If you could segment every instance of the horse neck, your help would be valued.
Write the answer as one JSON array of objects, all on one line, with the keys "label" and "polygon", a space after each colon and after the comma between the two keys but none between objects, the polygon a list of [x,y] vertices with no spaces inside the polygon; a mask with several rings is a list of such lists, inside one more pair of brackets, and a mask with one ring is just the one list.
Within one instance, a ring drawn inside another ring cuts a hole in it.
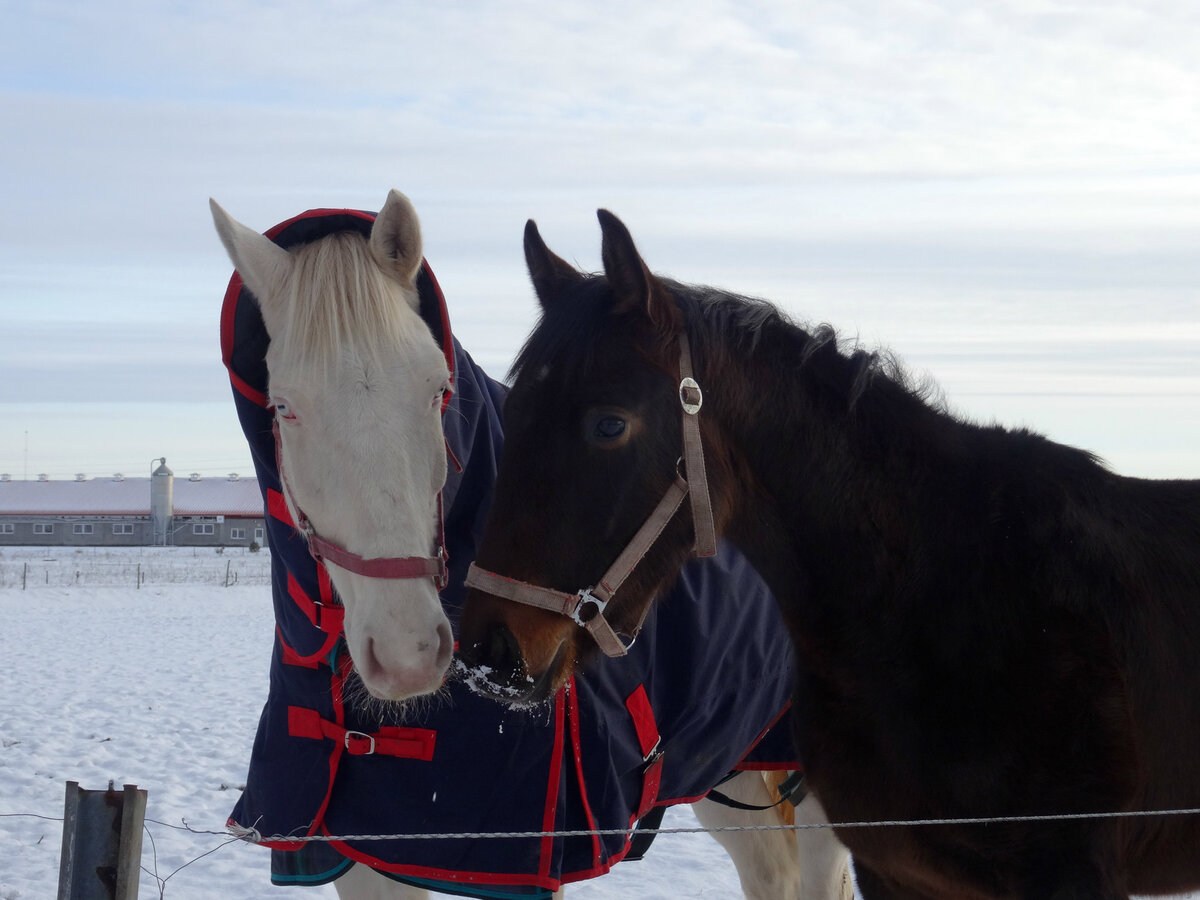
[{"label": "horse neck", "polygon": [[[779,596],[799,590],[797,576],[843,579],[861,578],[889,553],[902,552],[914,506],[931,500],[917,496],[913,485],[930,483],[924,472],[940,467],[956,424],[883,374],[863,374],[866,358],[845,357],[831,344],[818,348],[782,326],[779,333],[762,335],[753,351],[719,353],[709,359],[716,367],[706,375],[705,413],[714,419],[736,483],[726,533],[751,558]],[[834,559],[838,565],[820,565]]]}]

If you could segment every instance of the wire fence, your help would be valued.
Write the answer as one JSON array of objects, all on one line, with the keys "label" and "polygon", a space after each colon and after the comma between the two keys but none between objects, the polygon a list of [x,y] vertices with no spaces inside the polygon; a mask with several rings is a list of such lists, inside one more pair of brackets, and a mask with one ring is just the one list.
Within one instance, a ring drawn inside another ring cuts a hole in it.
[{"label": "wire fence", "polygon": [[22,589],[78,587],[140,587],[158,585],[270,585],[270,552],[251,552],[243,549],[219,550],[212,548],[139,548],[137,552],[81,551],[68,548],[47,548],[42,554],[7,555],[0,558],[0,589]]},{"label": "wire fence", "polygon": [[[194,828],[185,821],[176,824],[145,818],[144,833],[149,838],[151,866],[141,865],[142,871],[154,880],[160,898],[165,898],[168,881],[185,869],[237,843],[289,842],[293,843],[402,840],[486,840],[553,837],[560,838],[620,835],[631,837],[635,832],[656,835],[712,834],[732,832],[798,831],[826,829],[913,827],[959,825],[981,825],[1126,818],[1166,817],[1200,815],[1200,808],[986,817],[946,818],[758,825],[700,826],[516,832],[486,832],[320,835],[263,835],[253,828],[229,828],[223,831]],[[188,860],[171,872],[164,875],[159,871],[156,847],[150,825],[213,839],[214,845]],[[62,822],[63,818],[35,814],[10,813],[0,814],[0,818],[31,818]]]}]

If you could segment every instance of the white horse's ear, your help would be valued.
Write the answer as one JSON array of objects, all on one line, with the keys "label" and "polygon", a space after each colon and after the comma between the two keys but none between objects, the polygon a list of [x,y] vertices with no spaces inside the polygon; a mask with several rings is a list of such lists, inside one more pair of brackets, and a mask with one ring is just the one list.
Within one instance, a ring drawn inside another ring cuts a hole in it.
[{"label": "white horse's ear", "polygon": [[373,225],[369,243],[371,253],[377,264],[388,274],[411,292],[409,301],[416,305],[415,281],[422,262],[422,242],[418,217],[410,200],[403,194],[393,189],[389,194]]},{"label": "white horse's ear", "polygon": [[234,266],[242,278],[244,283],[258,300],[265,319],[269,318],[272,311],[264,307],[272,302],[289,271],[292,263],[291,255],[265,236],[233,219],[215,200],[210,199],[210,207],[217,232]]}]

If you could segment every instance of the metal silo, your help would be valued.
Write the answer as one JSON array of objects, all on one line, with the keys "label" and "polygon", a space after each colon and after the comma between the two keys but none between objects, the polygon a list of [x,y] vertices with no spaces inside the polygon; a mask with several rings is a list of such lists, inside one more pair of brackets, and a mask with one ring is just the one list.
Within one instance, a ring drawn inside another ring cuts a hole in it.
[{"label": "metal silo", "polygon": [[159,460],[160,464],[151,474],[151,510],[152,542],[154,546],[165,546],[170,533],[173,514],[173,472],[167,467],[165,457]]}]

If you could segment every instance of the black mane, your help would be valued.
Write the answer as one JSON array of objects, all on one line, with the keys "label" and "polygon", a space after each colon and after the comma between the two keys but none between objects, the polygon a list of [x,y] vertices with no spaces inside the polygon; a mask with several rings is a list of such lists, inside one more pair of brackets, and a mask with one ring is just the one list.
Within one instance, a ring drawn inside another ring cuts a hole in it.
[{"label": "black mane", "polygon": [[[753,353],[764,343],[778,347],[800,367],[817,366],[841,383],[850,410],[868,389],[882,381],[941,412],[947,412],[942,392],[930,378],[915,379],[907,372],[896,355],[886,348],[866,349],[854,342],[848,347],[832,325],[801,326],[771,301],[703,285],[691,285],[660,277],[684,313],[699,358],[727,353]],[[510,384],[532,366],[545,365],[547,361],[578,360],[581,367],[586,367],[594,343],[589,337],[609,313],[607,281],[603,275],[587,274],[569,303],[542,318],[519,352],[508,374]]]}]

